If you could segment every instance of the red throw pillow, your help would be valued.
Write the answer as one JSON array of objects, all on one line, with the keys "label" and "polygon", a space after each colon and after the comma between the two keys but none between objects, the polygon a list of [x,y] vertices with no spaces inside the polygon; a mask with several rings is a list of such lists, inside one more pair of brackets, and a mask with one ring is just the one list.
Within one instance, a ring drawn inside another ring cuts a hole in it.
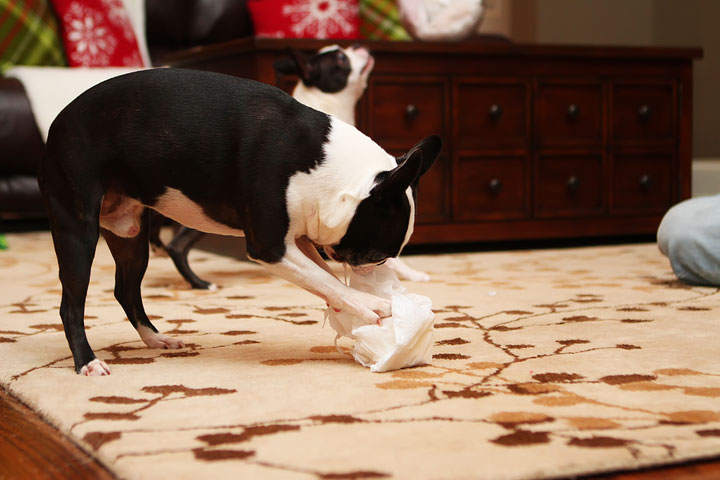
[{"label": "red throw pillow", "polygon": [[97,67],[116,66],[139,67],[144,66],[134,31],[124,6],[122,0],[51,0],[60,21],[64,46],[70,66]]},{"label": "red throw pillow", "polygon": [[358,0],[248,0],[248,6],[253,22],[256,36],[263,37],[286,38],[350,39],[359,38],[359,17]]}]

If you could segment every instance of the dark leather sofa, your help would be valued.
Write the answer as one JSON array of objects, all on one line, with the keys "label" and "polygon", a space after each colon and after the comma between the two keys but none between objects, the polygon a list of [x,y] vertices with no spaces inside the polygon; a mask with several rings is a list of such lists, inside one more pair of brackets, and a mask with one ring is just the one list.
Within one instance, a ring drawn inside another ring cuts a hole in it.
[{"label": "dark leather sofa", "polygon": [[[0,78],[0,220],[17,219],[43,219],[45,214],[37,182],[36,169],[45,147],[32,114],[29,102],[21,83],[14,78]],[[149,52],[154,65],[163,65],[168,57],[196,46],[219,43],[241,37],[252,35],[252,27],[245,0],[146,0],[146,33]]]}]

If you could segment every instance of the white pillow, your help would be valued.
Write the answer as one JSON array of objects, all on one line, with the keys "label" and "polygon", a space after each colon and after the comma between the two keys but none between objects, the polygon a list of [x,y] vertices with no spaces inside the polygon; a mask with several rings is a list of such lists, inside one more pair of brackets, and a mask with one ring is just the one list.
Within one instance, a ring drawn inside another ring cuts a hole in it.
[{"label": "white pillow", "polygon": [[62,109],[83,92],[93,86],[110,78],[143,69],[124,67],[72,67],[16,66],[6,72],[6,76],[19,79],[22,83],[27,94],[35,120],[43,140],[47,141],[48,132],[52,122]]}]

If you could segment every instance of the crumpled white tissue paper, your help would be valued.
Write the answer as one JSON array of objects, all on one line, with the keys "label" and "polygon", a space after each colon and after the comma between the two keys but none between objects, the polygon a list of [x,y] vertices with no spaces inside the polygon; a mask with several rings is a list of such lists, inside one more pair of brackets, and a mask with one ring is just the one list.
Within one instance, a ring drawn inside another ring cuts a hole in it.
[{"label": "crumpled white tissue paper", "polygon": [[356,361],[374,372],[384,372],[429,363],[432,357],[431,350],[433,342],[432,333],[434,322],[431,300],[423,295],[408,293],[391,269],[384,265],[376,268],[368,274],[363,275],[353,271],[350,275],[350,287],[391,300],[392,304],[392,317],[381,319],[381,325],[365,323],[351,314],[343,311],[337,312],[329,307],[325,314],[332,328],[337,332],[336,341],[342,336],[348,336],[356,341],[351,353]]}]

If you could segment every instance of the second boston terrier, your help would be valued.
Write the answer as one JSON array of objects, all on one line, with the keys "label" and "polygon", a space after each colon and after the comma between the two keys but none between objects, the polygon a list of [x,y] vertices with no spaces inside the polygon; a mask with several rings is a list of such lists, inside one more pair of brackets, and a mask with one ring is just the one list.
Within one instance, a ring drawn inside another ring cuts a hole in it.
[{"label": "second boston terrier", "polygon": [[[309,57],[297,50],[291,48],[289,56],[277,60],[274,64],[275,71],[285,75],[297,75],[299,79],[291,94],[294,98],[307,106],[336,117],[351,125],[355,126],[355,107],[367,87],[368,78],[374,66],[374,59],[367,48],[356,45],[344,48],[334,44],[323,48]],[[191,268],[188,262],[188,252],[205,234],[187,227],[181,227],[166,246],[161,242],[159,236],[160,222],[153,219],[151,226],[150,240],[156,251],[164,251],[170,256],[180,273],[192,287],[202,289],[215,288],[213,284],[198,277]],[[396,272],[401,279],[413,281],[429,281],[429,274],[414,269],[398,258],[388,258],[387,265]]]},{"label": "second boston terrier", "polygon": [[355,107],[367,87],[368,78],[374,66],[374,59],[367,48],[356,46],[342,48],[337,45],[332,45],[321,49],[309,58],[295,49],[290,49],[290,56],[277,60],[274,65],[275,70],[284,75],[297,75],[299,79],[292,93],[293,97],[304,104],[340,119],[351,125],[355,126]]},{"label": "second boston terrier", "polygon": [[116,262],[115,296],[143,341],[152,348],[181,348],[182,341],[158,333],[145,312],[139,288],[148,263],[148,212],[149,208],[198,231],[246,237],[248,255],[270,271],[323,298],[332,308],[350,312],[371,324],[392,313],[389,301],[352,289],[340,281],[320,257],[314,245],[322,246],[330,258],[360,269],[379,264],[399,254],[412,235],[415,211],[414,191],[420,177],[431,167],[441,150],[441,141],[436,135],[424,139],[403,156],[394,158],[353,126],[304,105],[275,87],[249,80],[215,73],[176,69],[158,69],[133,73],[108,80],[84,92],[61,112],[50,127],[46,155],[40,166],[39,183],[47,207],[62,287],[60,314],[78,374],[109,375],[109,367],[96,357],[87,340],[84,325],[84,307],[97,240],[102,233]]}]

